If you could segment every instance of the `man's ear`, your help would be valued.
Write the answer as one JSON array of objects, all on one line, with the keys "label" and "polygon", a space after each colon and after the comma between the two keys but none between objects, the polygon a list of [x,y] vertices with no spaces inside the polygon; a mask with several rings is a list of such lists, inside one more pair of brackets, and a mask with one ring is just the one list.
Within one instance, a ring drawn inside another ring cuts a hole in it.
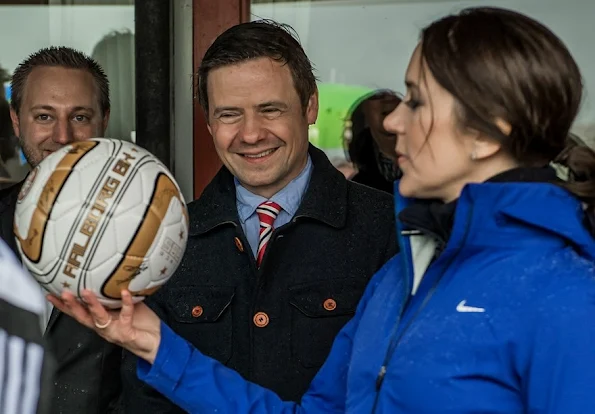
[{"label": "man's ear", "polygon": [[20,137],[20,123],[18,115],[15,110],[11,107],[10,110],[10,115],[13,129],[15,136]]},{"label": "man's ear", "polygon": [[111,112],[109,108],[105,113],[102,122],[102,123],[103,130],[104,134],[107,129]]},{"label": "man's ear", "polygon": [[306,110],[306,116],[309,125],[315,124],[318,116],[319,106],[319,93],[317,88],[316,91],[310,96]]}]

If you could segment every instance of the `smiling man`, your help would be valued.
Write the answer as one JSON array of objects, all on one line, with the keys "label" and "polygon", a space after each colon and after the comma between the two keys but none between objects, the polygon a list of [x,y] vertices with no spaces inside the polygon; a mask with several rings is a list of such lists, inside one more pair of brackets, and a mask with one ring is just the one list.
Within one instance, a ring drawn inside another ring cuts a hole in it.
[{"label": "smiling man", "polygon": [[100,66],[94,61],[81,53],[68,48],[63,47],[45,49],[31,56],[16,69],[12,81],[11,117],[15,134],[18,138],[26,158],[33,168],[42,161],[47,155],[69,143],[103,135],[108,123],[110,106],[108,81]]},{"label": "smiling man", "polygon": [[[103,136],[109,118],[110,106],[108,81],[101,67],[85,54],[67,47],[49,47],[28,56],[14,71],[12,81],[11,118],[15,134],[31,167],[35,167],[50,153],[72,142]],[[115,411],[120,393],[120,372],[121,350],[87,329],[81,327],[71,318],[54,309],[47,309],[44,336],[57,361],[57,368],[52,395],[51,413],[109,413]],[[22,182],[0,191],[0,236],[17,253],[13,232],[13,215]]]},{"label": "smiling man", "polygon": [[207,94],[210,98],[208,104],[211,111],[209,129],[214,138],[216,150],[224,164],[246,190],[268,199],[285,187],[305,169],[308,159],[308,142],[307,138],[308,126],[316,121],[318,109],[318,96],[314,85],[307,84],[302,92],[304,96],[301,100],[299,94],[291,85],[293,82],[290,68],[282,63],[267,57],[260,57],[235,65],[214,68],[208,75]]},{"label": "smiling man", "polygon": [[[396,252],[393,204],[391,196],[348,181],[330,163],[323,152],[308,144],[308,127],[316,121],[318,110],[318,92],[310,61],[288,27],[264,20],[234,26],[216,39],[205,55],[198,73],[200,102],[205,112],[217,152],[224,165],[198,200],[189,204],[190,234],[186,252],[177,274],[146,302],[176,331],[205,353],[236,370],[247,379],[274,390],[285,399],[299,400],[328,354],[335,335],[352,316],[369,278]],[[180,412],[161,396],[137,379],[135,357],[128,355],[124,366],[125,413],[165,413]]]}]

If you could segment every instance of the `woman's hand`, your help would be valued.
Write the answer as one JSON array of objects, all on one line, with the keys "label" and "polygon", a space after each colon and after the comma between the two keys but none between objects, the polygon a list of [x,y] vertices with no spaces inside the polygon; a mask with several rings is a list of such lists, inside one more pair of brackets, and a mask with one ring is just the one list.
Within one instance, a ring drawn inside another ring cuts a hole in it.
[{"label": "woman's hand", "polygon": [[80,303],[71,292],[63,291],[61,299],[52,295],[47,295],[48,300],[57,308],[75,319],[82,324],[98,333],[101,337],[128,350],[134,354],[152,364],[155,360],[161,339],[160,330],[160,320],[156,314],[142,302],[133,305],[131,294],[127,291],[122,291],[122,307],[120,311],[112,311],[105,308],[91,291],[84,290],[81,295],[87,306]]}]

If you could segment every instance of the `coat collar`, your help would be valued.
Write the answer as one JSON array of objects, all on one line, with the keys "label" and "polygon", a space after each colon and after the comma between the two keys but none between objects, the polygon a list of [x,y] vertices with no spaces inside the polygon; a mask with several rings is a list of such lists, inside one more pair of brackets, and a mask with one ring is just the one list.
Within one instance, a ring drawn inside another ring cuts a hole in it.
[{"label": "coat collar", "polygon": [[[544,245],[549,243],[573,245],[585,257],[595,261],[595,240],[585,225],[585,213],[579,201],[566,190],[557,184],[548,182],[532,182],[528,180],[521,182],[503,182],[499,179],[487,182],[468,184],[464,187],[456,204],[452,231],[446,247],[459,249],[464,246],[500,247],[513,245],[521,240],[530,240]],[[395,206],[398,218],[406,208],[411,208],[416,200],[406,198],[398,194],[398,181],[395,185]],[[400,243],[404,243],[407,233],[401,220],[396,220]]]},{"label": "coat collar", "polygon": [[[340,172],[334,168],[322,151],[310,145],[309,152],[313,165],[313,169],[311,179],[301,204],[296,213],[293,220],[312,219],[324,223],[331,227],[340,228],[346,224],[347,212],[348,182]],[[236,195],[233,175],[223,166],[204,191],[200,198],[188,205],[190,217],[190,235],[199,235],[207,232],[221,225],[228,224],[236,226],[240,226],[236,203]]]}]

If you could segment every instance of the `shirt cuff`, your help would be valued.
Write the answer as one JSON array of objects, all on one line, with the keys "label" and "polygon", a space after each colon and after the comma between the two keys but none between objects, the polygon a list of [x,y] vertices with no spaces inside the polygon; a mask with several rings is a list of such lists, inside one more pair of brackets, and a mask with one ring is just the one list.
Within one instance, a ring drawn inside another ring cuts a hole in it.
[{"label": "shirt cuff", "polygon": [[137,368],[137,374],[138,378],[160,391],[165,392],[172,391],[177,387],[190,359],[192,351],[191,345],[182,338],[173,332],[165,323],[161,322],[161,339],[155,360],[152,365],[143,359],[138,357]]}]

